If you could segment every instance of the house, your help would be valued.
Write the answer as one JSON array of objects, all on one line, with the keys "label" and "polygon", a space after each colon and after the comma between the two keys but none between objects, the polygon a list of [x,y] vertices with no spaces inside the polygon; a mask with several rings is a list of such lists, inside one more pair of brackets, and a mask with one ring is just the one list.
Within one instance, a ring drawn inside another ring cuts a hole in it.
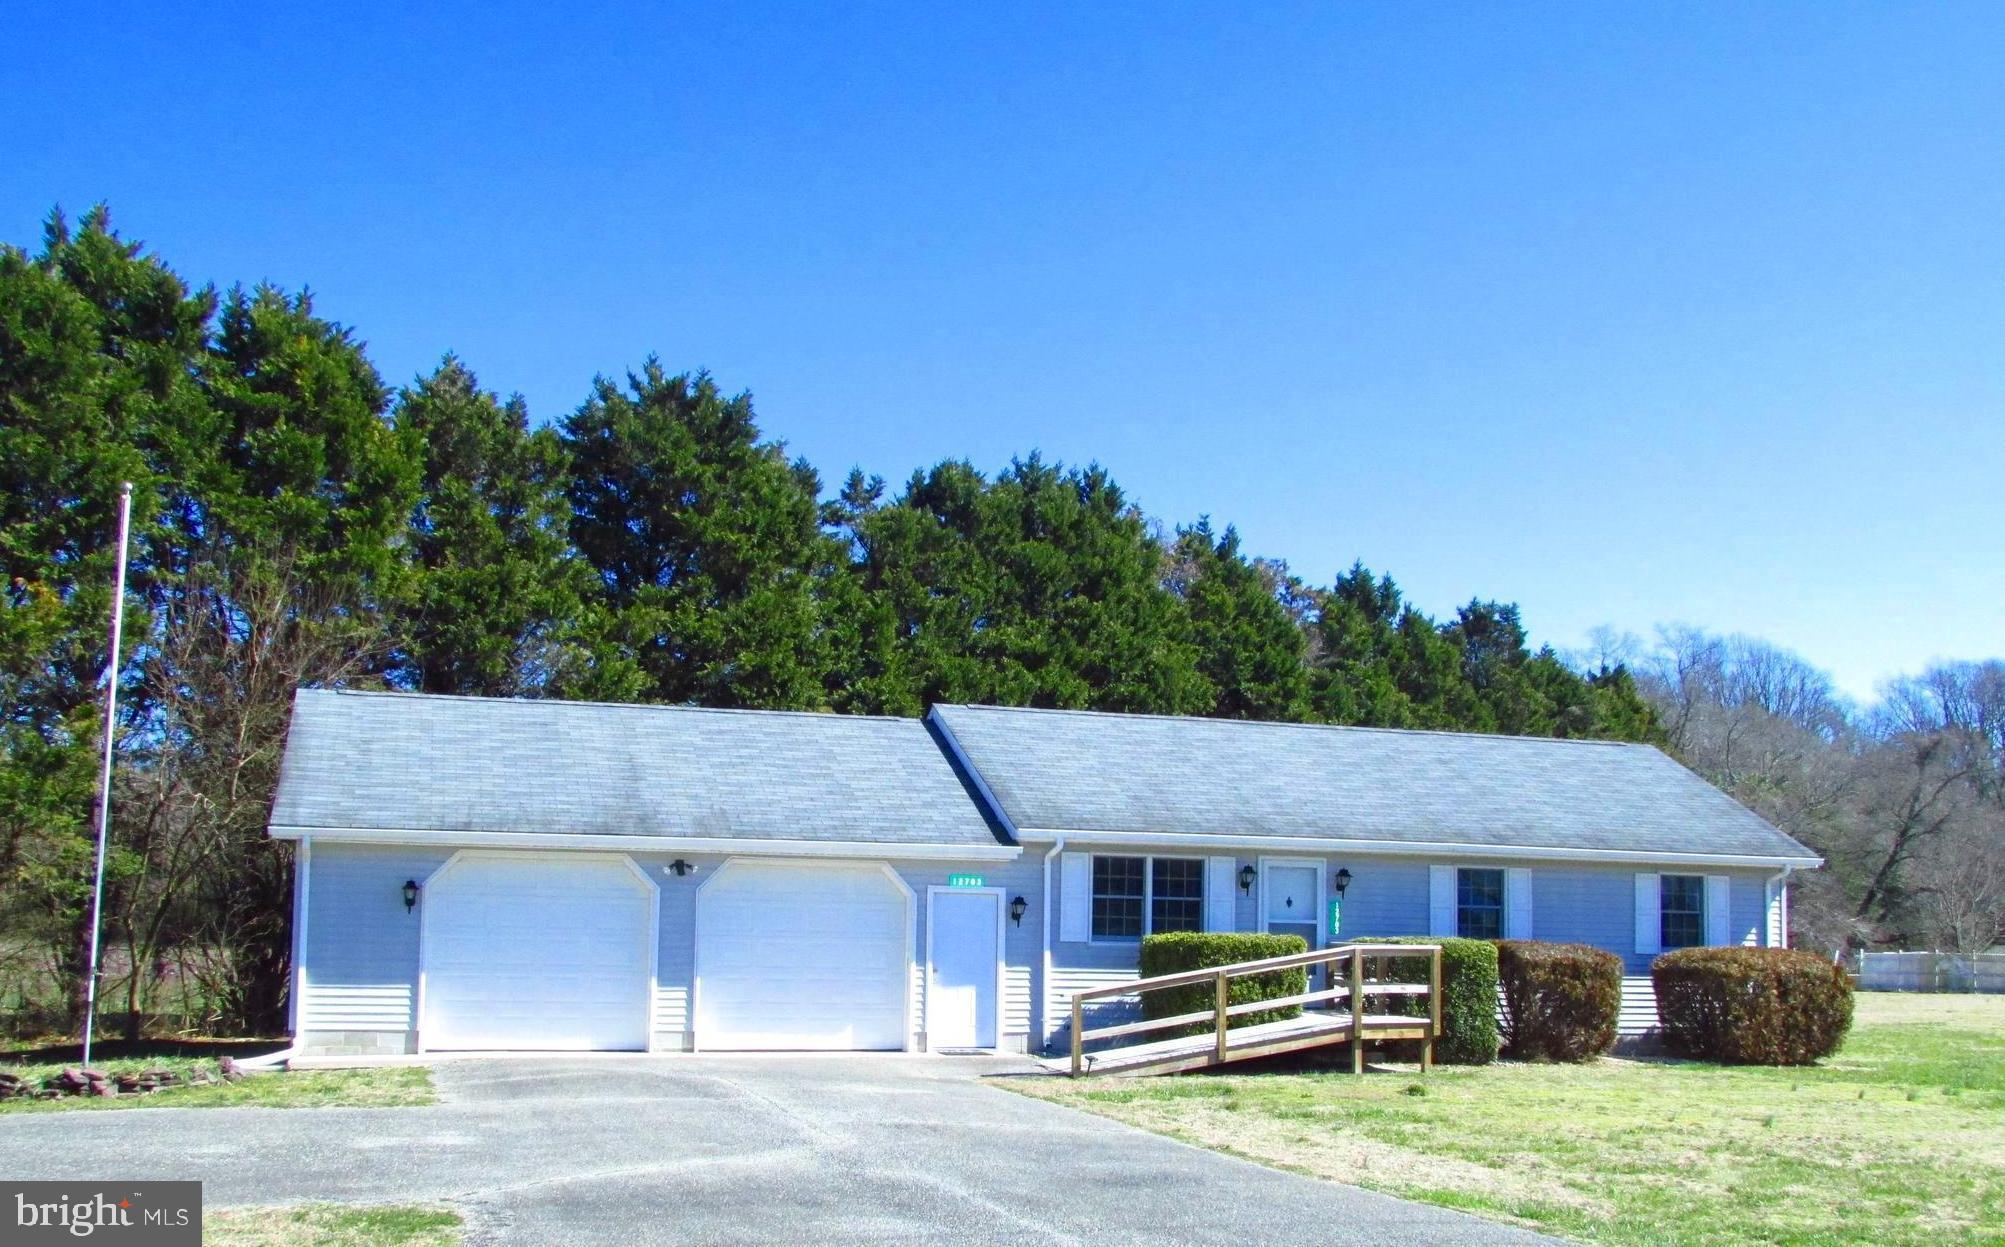
[{"label": "house", "polygon": [[302,690],[297,699],[270,834],[297,842],[293,1030],[301,1048],[321,1053],[467,1050],[1044,1049],[1062,1040],[1071,992],[1135,977],[1144,933],[1183,929],[1293,931],[1319,945],[1354,937],[1436,933],[1581,941],[1619,952],[1635,976],[1666,946],[1784,943],[1788,873],[1819,864],[1814,855],[1652,747],[1629,744],[969,706],[938,706],[924,719]]}]

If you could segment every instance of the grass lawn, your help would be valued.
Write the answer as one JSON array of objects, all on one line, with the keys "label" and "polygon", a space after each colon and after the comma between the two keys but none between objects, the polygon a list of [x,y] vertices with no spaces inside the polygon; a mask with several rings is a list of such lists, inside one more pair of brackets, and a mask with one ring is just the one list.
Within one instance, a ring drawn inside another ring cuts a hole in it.
[{"label": "grass lawn", "polygon": [[205,1214],[203,1242],[211,1247],[454,1247],[461,1242],[461,1217],[447,1210],[419,1207],[344,1207],[325,1204],[288,1208],[222,1210]]},{"label": "grass lawn", "polygon": [[[416,1065],[385,1068],[330,1070],[249,1074],[238,1082],[166,1088],[152,1093],[104,1098],[73,1096],[44,1101],[17,1099],[0,1101],[0,1114],[35,1112],[184,1107],[296,1107],[341,1106],[382,1107],[431,1104],[435,1099],[428,1069]],[[215,1061],[185,1058],[129,1057],[93,1062],[93,1067],[116,1073],[166,1068],[184,1072],[200,1067],[215,1073]],[[0,1061],[0,1071],[41,1080],[76,1062]]]},{"label": "grass lawn", "polygon": [[1854,1028],[1842,1053],[1816,1068],[1771,1069],[1609,1058],[1583,1066],[1517,1064],[1378,1072],[1361,1079],[1334,1072],[1010,1080],[1012,1088],[1269,1164],[1511,1221],[1584,1242],[1641,1247],[1713,1244],[2005,1244],[2005,997],[1929,996],[1861,993]]}]

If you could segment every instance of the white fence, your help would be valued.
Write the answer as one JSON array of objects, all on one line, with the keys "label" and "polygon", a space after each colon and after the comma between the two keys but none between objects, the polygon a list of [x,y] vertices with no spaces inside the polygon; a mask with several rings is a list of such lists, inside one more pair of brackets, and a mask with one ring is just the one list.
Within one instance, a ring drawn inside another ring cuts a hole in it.
[{"label": "white fence", "polygon": [[1862,990],[1929,992],[1968,992],[2005,993],[2005,953],[1990,953],[1968,956],[1930,952],[1865,952],[1860,955],[1859,986]]}]

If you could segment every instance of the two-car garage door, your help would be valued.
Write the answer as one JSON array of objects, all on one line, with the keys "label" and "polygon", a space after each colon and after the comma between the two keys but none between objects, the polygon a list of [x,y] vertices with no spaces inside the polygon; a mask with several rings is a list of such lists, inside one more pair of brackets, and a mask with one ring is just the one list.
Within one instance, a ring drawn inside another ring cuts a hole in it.
[{"label": "two-car garage door", "polygon": [[[423,890],[421,1042],[430,1050],[636,1050],[648,1047],[655,961],[656,886],[622,855],[466,853],[452,861]],[[662,895],[661,905],[694,904],[694,1030],[698,1046],[709,1049],[896,1049],[905,1046],[911,953],[908,892],[880,863],[737,861],[723,865],[697,889]]]}]

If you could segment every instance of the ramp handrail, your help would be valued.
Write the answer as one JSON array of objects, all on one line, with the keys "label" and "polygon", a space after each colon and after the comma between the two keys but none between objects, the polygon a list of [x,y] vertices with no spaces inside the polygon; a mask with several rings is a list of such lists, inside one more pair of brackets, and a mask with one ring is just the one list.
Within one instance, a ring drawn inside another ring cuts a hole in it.
[{"label": "ramp handrail", "polygon": [[[1423,1068],[1431,1065],[1433,1043],[1441,1031],[1441,946],[1437,944],[1401,944],[1360,942],[1306,952],[1144,978],[1082,990],[1071,994],[1071,1075],[1078,1077],[1085,1071],[1085,1043],[1209,1022],[1214,1032],[1215,1061],[1227,1060],[1230,1019],[1247,1014],[1301,1005],[1347,1002],[1351,1019],[1349,1033],[1354,1052],[1354,1067],[1361,1070],[1366,1023],[1362,1004],[1371,997],[1424,996],[1429,1004],[1427,1035],[1422,1041]],[[1215,985],[1210,1008],[1164,1017],[1088,1029],[1084,1027],[1083,1005],[1088,1001],[1208,983]],[[1346,963],[1345,985],[1274,998],[1230,1004],[1230,981],[1241,977],[1329,964],[1334,982],[1338,962]],[[1366,979],[1366,959],[1421,958],[1429,959],[1429,975],[1426,984]]]}]

